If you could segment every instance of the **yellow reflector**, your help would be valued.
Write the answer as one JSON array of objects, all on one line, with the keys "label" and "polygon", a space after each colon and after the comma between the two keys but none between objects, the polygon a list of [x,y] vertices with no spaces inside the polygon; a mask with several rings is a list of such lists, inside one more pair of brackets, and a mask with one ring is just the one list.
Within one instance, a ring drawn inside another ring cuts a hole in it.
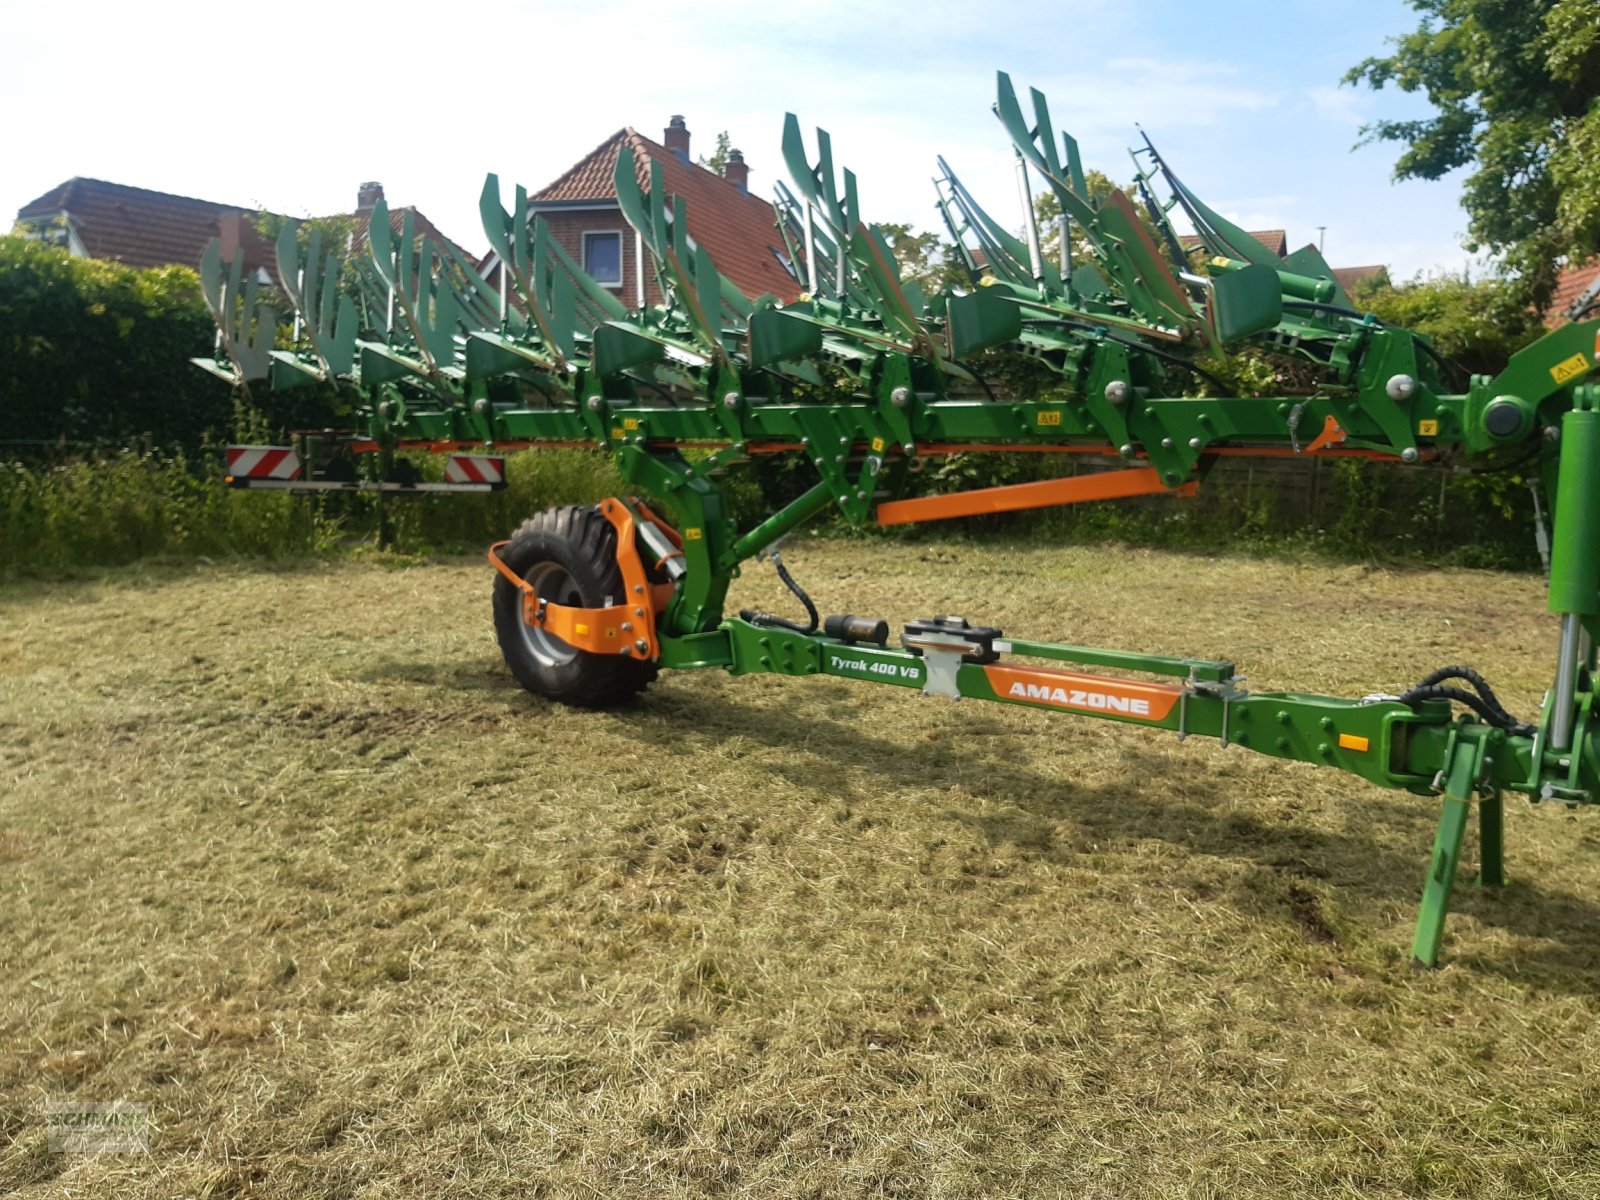
[{"label": "yellow reflector", "polygon": [[581,623],[574,623],[574,629],[575,633],[580,636],[587,636],[590,632],[589,625]]},{"label": "yellow reflector", "polygon": [[1364,752],[1369,750],[1370,742],[1367,737],[1345,734],[1340,734],[1338,740],[1339,747],[1343,749]]}]

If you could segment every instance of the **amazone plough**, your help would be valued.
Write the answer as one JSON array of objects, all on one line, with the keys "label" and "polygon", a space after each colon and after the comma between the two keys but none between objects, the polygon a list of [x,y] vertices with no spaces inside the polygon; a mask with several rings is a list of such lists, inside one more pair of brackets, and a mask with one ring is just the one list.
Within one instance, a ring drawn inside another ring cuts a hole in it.
[{"label": "amazone plough", "polygon": [[[583,273],[518,191],[509,213],[491,175],[480,206],[499,281],[375,211],[368,255],[351,265],[286,227],[277,243],[278,279],[295,315],[289,346],[254,283],[210,249],[201,276],[222,336],[206,367],[233,381],[333,387],[353,414],[348,431],[234,454],[292,454],[238,479],[253,486],[418,489],[394,470],[396,452],[418,446],[454,455],[443,487],[495,487],[504,449],[562,445],[602,448],[641,496],[542,512],[490,550],[498,640],[511,671],[527,689],[556,701],[597,705],[627,700],[665,668],[833,676],[1125,722],[1347,771],[1378,785],[1443,798],[1412,953],[1434,964],[1470,813],[1477,807],[1481,885],[1502,884],[1502,794],[1580,806],[1600,798],[1593,674],[1600,588],[1600,319],[1564,325],[1453,395],[1428,340],[1359,312],[1313,247],[1279,259],[1188,191],[1148,140],[1137,150],[1134,194],[1091,195],[1073,138],[1055,132],[1042,94],[1024,104],[1002,74],[995,108],[1028,178],[1060,202],[1062,226],[1014,233],[987,213],[941,160],[936,198],[972,283],[931,296],[901,275],[881,231],[860,219],[855,177],[835,170],[828,135],[819,132],[814,160],[793,116],[782,137],[792,187],[778,189],[779,230],[805,293],[797,302],[742,295],[689,236],[684,204],[622,150],[615,173],[620,204],[651,259],[666,304],[631,310]],[[1401,694],[1351,699],[1246,691],[1233,663],[1032,641],[948,615],[907,622],[894,644],[885,620],[819,615],[778,560],[779,571],[810,613],[806,623],[723,608],[738,567],[831,505],[851,521],[893,524],[1091,500],[1192,490],[1221,456],[1240,454],[1356,455],[1422,465],[1448,450],[1481,464],[1537,459],[1551,507],[1549,609],[1558,619],[1553,684],[1536,723],[1515,720],[1476,671],[1445,666]],[[1094,451],[1123,461],[1105,472],[956,494],[907,494],[927,458],[955,452]],[[1300,361],[1316,383],[1295,396],[1190,396],[1207,356],[1253,346]],[[726,474],[780,456],[803,460],[815,481],[794,500],[745,530],[730,517]],[[996,352],[1026,355],[1051,373],[1056,385],[1030,400],[998,392],[985,373]],[[350,450],[374,452],[374,478],[346,468]],[[1200,244],[1187,250],[1171,219],[1178,209]]]}]

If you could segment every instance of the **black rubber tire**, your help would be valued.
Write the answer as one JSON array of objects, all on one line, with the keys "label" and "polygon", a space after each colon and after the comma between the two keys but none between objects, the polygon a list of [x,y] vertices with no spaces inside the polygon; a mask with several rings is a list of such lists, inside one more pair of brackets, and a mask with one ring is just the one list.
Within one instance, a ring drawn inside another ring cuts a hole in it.
[{"label": "black rubber tire", "polygon": [[[657,675],[657,663],[623,655],[604,655],[571,649],[541,630],[530,630],[522,620],[522,593],[501,575],[495,578],[493,605],[496,636],[508,667],[521,686],[536,695],[567,704],[595,707],[624,703],[648,686]],[[502,552],[503,561],[518,575],[539,585],[541,577],[560,594],[540,593],[552,602],[592,608],[625,602],[625,589],[615,557],[615,528],[593,507],[569,506],[542,511],[519,526]]]}]

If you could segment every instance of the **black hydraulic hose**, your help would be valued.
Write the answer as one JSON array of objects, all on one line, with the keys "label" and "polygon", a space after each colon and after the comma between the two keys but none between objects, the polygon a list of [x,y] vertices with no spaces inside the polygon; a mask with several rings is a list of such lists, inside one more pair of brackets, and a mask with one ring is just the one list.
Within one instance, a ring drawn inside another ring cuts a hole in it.
[{"label": "black hydraulic hose", "polygon": [[1438,669],[1421,679],[1416,686],[1421,687],[1431,686],[1452,679],[1464,681],[1472,687],[1489,706],[1508,719],[1515,720],[1498,698],[1483,676],[1473,668],[1462,665],[1450,665]]},{"label": "black hydraulic hose", "polygon": [[755,610],[743,610],[739,613],[742,619],[754,624],[785,628],[804,634],[816,633],[820,623],[819,612],[809,596],[794,579],[782,561],[780,554],[775,547],[770,554],[781,581],[800,601],[806,610],[809,622],[804,626],[775,615]]},{"label": "black hydraulic hose", "polygon": [[1413,706],[1424,700],[1441,699],[1453,701],[1472,709],[1490,725],[1505,729],[1504,719],[1476,694],[1459,688],[1442,685],[1413,687],[1398,697],[1400,702]]},{"label": "black hydraulic hose", "polygon": [[[1460,703],[1474,711],[1490,725],[1517,736],[1532,736],[1537,732],[1535,726],[1518,720],[1505,708],[1481,674],[1470,667],[1455,665],[1443,667],[1427,675],[1413,687],[1398,697],[1400,702],[1413,706],[1424,700],[1442,699]],[[1476,690],[1471,692],[1444,684],[1443,680],[1461,680]]]},{"label": "black hydraulic hose", "polygon": [[1386,327],[1386,323],[1368,313],[1364,313],[1344,306],[1289,298],[1284,298],[1281,305],[1285,308],[1321,312],[1362,320],[1371,317],[1382,327]]},{"label": "black hydraulic hose", "polygon": [[967,363],[957,359],[950,359],[954,364],[967,371],[974,379],[985,393],[989,401],[993,403],[998,403],[996,395],[982,374]]}]

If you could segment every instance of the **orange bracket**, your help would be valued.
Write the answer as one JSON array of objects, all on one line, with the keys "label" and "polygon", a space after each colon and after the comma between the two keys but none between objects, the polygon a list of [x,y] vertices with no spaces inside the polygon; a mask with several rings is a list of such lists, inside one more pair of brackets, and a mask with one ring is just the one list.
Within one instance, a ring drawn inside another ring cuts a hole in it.
[{"label": "orange bracket", "polygon": [[1347,436],[1335,417],[1328,415],[1325,419],[1323,430],[1305,448],[1305,453],[1314,453],[1335,446],[1344,442]]},{"label": "orange bracket", "polygon": [[[655,625],[657,612],[673,595],[671,584],[651,585],[637,549],[634,517],[627,504],[614,498],[602,502],[598,509],[616,530],[616,557],[628,601],[602,608],[581,608],[552,603],[538,596],[534,587],[514,572],[499,555],[508,542],[497,542],[488,549],[489,563],[522,594],[524,622],[539,627],[576,649],[592,653],[619,654],[652,662],[661,656]],[[661,524],[652,514],[652,524]]]},{"label": "orange bracket", "polygon": [[1101,473],[881,503],[877,509],[878,523],[885,526],[1011,511],[1168,492],[1191,497],[1198,488],[1193,480],[1172,490],[1164,485],[1156,468],[1125,469]]}]

